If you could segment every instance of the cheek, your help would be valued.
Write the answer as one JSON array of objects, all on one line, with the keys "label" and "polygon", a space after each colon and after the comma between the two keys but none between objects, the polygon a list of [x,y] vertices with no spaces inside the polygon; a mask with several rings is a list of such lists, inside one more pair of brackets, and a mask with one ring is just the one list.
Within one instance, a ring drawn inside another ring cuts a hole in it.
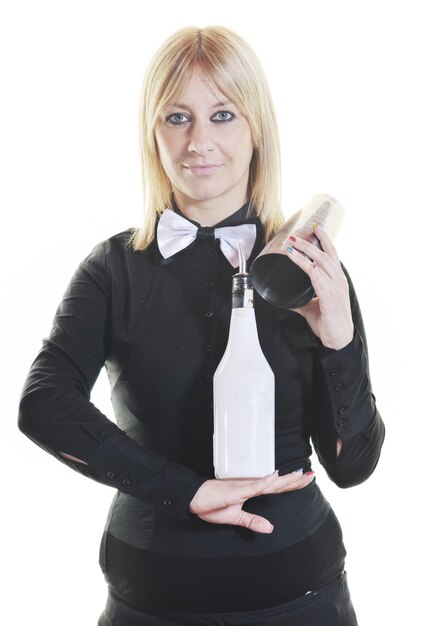
[{"label": "cheek", "polygon": [[250,132],[243,135],[239,144],[239,151],[240,159],[245,167],[249,165],[252,158],[254,149],[253,146],[252,137]]},{"label": "cheek", "polygon": [[167,142],[164,137],[162,133],[158,133],[155,135],[156,139],[156,143],[158,148],[159,154],[165,154],[167,150]]},{"label": "cheek", "polygon": [[172,138],[162,131],[163,132],[157,132],[155,136],[159,155],[162,161],[171,162],[175,151],[175,141],[172,140]]},{"label": "cheek", "polygon": [[159,159],[166,174],[169,178],[175,177],[175,158],[173,157],[172,146],[170,146],[168,142],[164,141],[162,137],[156,137],[157,150]]},{"label": "cheek", "polygon": [[246,123],[241,132],[239,141],[240,151],[241,155],[246,157],[250,160],[253,153],[253,140],[251,131],[250,126]]}]

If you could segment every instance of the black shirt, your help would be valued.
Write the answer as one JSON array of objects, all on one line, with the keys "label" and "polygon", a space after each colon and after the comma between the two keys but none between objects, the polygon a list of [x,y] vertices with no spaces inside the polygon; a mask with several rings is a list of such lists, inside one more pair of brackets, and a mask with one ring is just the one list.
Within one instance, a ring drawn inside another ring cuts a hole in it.
[{"label": "black shirt", "polygon": [[[104,533],[151,557],[179,556],[225,557],[267,555],[283,550],[300,540],[296,524],[284,524],[284,530],[263,537],[244,529],[209,524],[190,514],[187,506],[204,480],[214,477],[212,449],[213,421],[213,375],[226,347],[231,313],[231,288],[233,269],[213,238],[198,237],[191,246],[164,261],[155,241],[146,251],[136,252],[126,244],[132,231],[124,231],[97,245],[78,267],[57,310],[50,334],[32,365],[20,401],[19,427],[25,434],[65,464],[87,476],[117,489]],[[376,466],[384,436],[384,426],[376,407],[369,377],[366,340],[359,306],[350,277],[343,266],[348,280],[355,332],[352,341],[340,351],[325,348],[300,314],[271,306],[255,293],[254,302],[260,345],[275,375],[276,466],[282,474],[298,468],[310,469],[311,441],[330,478],[343,488],[365,481]],[[109,376],[117,425],[110,421],[90,401],[90,392],[103,365]],[[272,520],[289,516],[285,508],[302,498],[295,493],[251,499],[245,504]],[[256,216],[247,217],[247,204],[216,226],[256,223],[258,235],[249,265],[263,247],[263,226]],[[310,500],[308,521],[315,529],[326,518],[329,506],[314,486],[305,489]],[[88,463],[74,463],[59,455],[60,450]],[[345,443],[339,457],[335,456],[337,436]],[[108,569],[106,545],[100,562],[104,572]],[[311,527],[301,527],[305,537]]]}]

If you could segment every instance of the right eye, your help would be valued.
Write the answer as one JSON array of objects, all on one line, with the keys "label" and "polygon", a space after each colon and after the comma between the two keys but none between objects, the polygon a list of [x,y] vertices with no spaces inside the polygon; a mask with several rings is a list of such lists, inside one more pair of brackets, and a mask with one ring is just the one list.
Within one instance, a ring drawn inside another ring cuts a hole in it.
[{"label": "right eye", "polygon": [[183,119],[188,117],[185,114],[181,113],[175,113],[166,117],[166,122],[168,122],[174,125],[179,125],[185,122],[187,120]]}]

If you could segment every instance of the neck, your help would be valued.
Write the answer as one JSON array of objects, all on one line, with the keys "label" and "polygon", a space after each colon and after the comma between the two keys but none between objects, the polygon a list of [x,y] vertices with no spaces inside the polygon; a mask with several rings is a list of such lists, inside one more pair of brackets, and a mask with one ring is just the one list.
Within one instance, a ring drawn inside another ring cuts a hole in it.
[{"label": "neck", "polygon": [[240,200],[235,198],[235,202],[224,202],[224,199],[211,199],[204,201],[195,201],[178,193],[174,193],[174,202],[183,215],[189,219],[195,221],[204,227],[210,227],[219,223],[240,209],[247,201],[245,194]]}]

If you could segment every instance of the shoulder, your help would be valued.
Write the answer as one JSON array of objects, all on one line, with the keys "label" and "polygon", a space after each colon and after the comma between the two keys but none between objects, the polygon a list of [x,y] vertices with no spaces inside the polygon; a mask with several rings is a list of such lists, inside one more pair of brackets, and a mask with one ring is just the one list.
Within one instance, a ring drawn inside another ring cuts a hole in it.
[{"label": "shoulder", "polygon": [[95,278],[98,277],[101,282],[106,285],[107,291],[118,295],[137,293],[146,289],[153,285],[160,270],[160,265],[157,259],[157,251],[154,243],[147,249],[143,251],[135,251],[130,241],[135,229],[130,228],[113,235],[95,245],[82,264],[85,270]]},{"label": "shoulder", "polygon": [[85,260],[105,262],[109,256],[116,256],[121,253],[126,254],[130,254],[130,252],[134,252],[129,242],[134,231],[133,227],[113,235],[108,238],[101,241],[95,245],[87,256]]},{"label": "shoulder", "polygon": [[153,246],[144,251],[135,251],[131,243],[131,239],[135,231],[135,228],[129,228],[105,239],[96,244],[84,260],[86,262],[99,265],[108,269],[115,268],[121,264],[133,263],[141,259],[145,262],[153,253]]}]

